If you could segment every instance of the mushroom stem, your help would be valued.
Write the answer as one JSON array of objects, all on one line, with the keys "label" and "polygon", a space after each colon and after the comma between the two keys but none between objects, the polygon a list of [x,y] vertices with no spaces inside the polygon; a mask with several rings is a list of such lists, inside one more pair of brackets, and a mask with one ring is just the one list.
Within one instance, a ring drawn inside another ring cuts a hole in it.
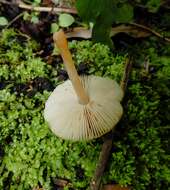
[{"label": "mushroom stem", "polygon": [[88,104],[89,100],[89,98],[84,89],[79,76],[75,67],[74,62],[72,58],[71,54],[68,48],[68,45],[66,37],[63,31],[64,30],[59,30],[59,31],[54,33],[53,38],[54,41],[56,46],[59,48],[60,52],[61,55],[64,62],[64,64],[70,79],[72,83],[74,89],[77,95],[80,104],[84,104],[84,105]]}]

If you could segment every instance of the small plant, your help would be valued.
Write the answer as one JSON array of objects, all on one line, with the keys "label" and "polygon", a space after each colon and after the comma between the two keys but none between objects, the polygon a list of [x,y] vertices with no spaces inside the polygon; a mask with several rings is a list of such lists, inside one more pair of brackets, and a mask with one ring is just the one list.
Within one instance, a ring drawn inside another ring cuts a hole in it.
[{"label": "small plant", "polygon": [[60,14],[58,18],[58,22],[56,23],[52,23],[51,26],[51,33],[57,32],[58,31],[60,27],[67,27],[71,26],[74,22],[75,21],[73,16],[70,15],[70,14],[62,13],[64,14]]},{"label": "small plant", "polygon": [[8,19],[7,21],[6,17],[0,16],[0,26],[6,26],[8,23]]},{"label": "small plant", "polygon": [[102,1],[95,0],[92,2],[89,0],[79,0],[76,2],[76,6],[79,14],[85,22],[93,22],[94,25],[92,35],[95,42],[101,42],[110,46],[111,47],[113,47],[112,40],[111,42],[110,35],[111,27],[113,23],[113,22],[120,23],[128,22],[132,20],[133,18],[133,7],[127,2],[129,1],[123,1],[123,2],[118,0],[116,1],[108,0],[104,2]]}]

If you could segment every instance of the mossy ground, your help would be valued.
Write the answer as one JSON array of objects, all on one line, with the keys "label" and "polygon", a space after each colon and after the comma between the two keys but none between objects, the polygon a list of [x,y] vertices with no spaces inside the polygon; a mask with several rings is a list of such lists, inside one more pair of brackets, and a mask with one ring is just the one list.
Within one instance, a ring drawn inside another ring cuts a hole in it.
[{"label": "mossy ground", "polygon": [[[43,115],[44,104],[53,89],[65,79],[67,75],[63,68],[61,60],[59,56],[53,56],[51,62],[39,57],[40,47],[35,41],[30,40],[18,33],[12,30],[6,30],[1,33],[0,42],[0,154],[0,189],[21,190],[32,189],[39,186],[45,189],[55,189],[54,179],[58,178],[69,180],[69,188],[86,190],[96,166],[102,143],[101,139],[94,140],[89,142],[75,142],[65,141],[55,136],[50,130],[44,120]],[[168,44],[162,44],[159,48],[155,38],[150,38],[148,42],[145,41],[136,48],[135,60],[131,76],[128,83],[128,87],[124,101],[124,116],[114,131],[114,141],[111,157],[103,179],[104,183],[116,182],[124,186],[130,185],[137,190],[167,190],[170,182],[170,171],[168,167],[169,156],[168,155],[168,134],[170,122],[170,58],[168,54],[170,48]],[[77,68],[80,74],[93,74],[113,78],[120,82],[123,71],[126,55],[118,54],[112,54],[106,46],[99,44],[93,44],[89,41],[74,41],[69,44],[75,60],[77,64]]]}]

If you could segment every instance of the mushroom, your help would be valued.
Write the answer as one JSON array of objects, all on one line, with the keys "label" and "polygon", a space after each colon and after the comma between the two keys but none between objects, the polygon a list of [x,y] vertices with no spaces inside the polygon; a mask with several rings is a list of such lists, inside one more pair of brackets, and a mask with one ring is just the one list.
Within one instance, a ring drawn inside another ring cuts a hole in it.
[{"label": "mushroom", "polygon": [[59,49],[69,76],[70,80],[68,80],[62,84],[57,86],[49,97],[45,105],[44,115],[45,119],[49,124],[52,131],[58,136],[64,139],[75,140],[90,140],[101,136],[113,129],[113,128],[121,118],[123,111],[122,107],[120,103],[123,97],[123,92],[121,88],[116,81],[106,78],[90,75],[92,76],[78,76],[71,54],[68,48],[68,44],[64,33],[61,29],[60,31],[55,33],[53,37],[55,44]]}]

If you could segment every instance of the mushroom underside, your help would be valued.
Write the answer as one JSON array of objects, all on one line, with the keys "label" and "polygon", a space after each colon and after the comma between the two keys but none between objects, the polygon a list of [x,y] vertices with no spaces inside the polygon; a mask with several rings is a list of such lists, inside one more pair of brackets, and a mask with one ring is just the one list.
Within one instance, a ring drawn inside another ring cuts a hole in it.
[{"label": "mushroom underside", "polygon": [[80,104],[75,93],[71,83],[69,80],[60,85],[56,87],[47,101],[45,107],[44,115],[46,120],[49,124],[52,131],[58,136],[65,139],[76,140],[88,140],[100,137],[111,130],[121,118],[123,111],[122,107],[120,102],[123,96],[123,92],[119,86],[115,81],[108,79],[100,77],[92,76],[81,76],[81,81],[90,99],[89,104],[85,105]]}]

